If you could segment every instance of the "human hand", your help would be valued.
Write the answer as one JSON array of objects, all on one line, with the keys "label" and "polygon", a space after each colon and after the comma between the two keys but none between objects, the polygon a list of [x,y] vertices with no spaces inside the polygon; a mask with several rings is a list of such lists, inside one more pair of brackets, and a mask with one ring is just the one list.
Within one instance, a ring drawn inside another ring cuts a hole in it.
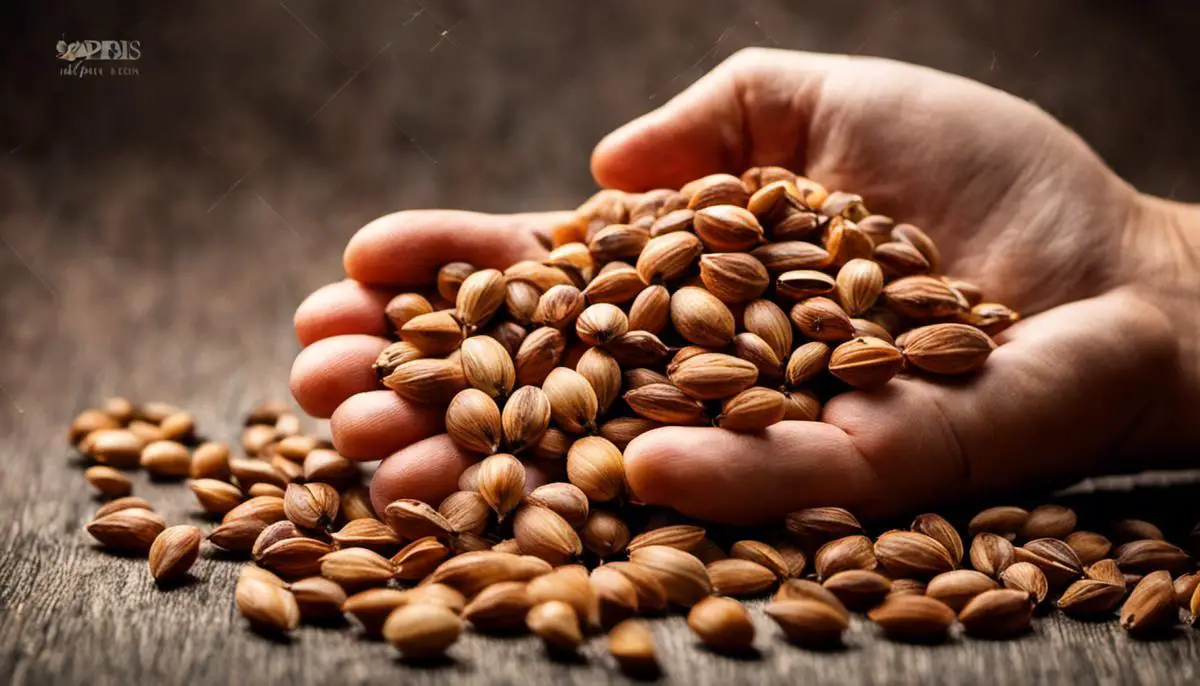
[{"label": "human hand", "polygon": [[[609,136],[596,149],[592,169],[602,185],[634,190],[676,186],[708,173],[772,164],[798,169],[830,188],[860,192],[873,210],[922,226],[942,247],[944,271],[979,283],[990,298],[1035,314],[1008,331],[983,372],[964,383],[934,383],[918,378],[897,378],[880,391],[842,393],[827,404],[821,422],[782,422],[760,435],[735,435],[719,429],[671,427],[642,435],[626,448],[626,475],[636,498],[707,518],[731,521],[762,521],[808,505],[838,504],[871,514],[1135,464],[1120,460],[1197,443],[1174,426],[1179,414],[1172,405],[1197,393],[1197,322],[1179,311],[1180,295],[1200,296],[1200,271],[1185,258],[1200,252],[1195,231],[1181,227],[1186,211],[1144,198],[1116,177],[1079,139],[1034,106],[965,79],[888,61],[757,50],[737,54],[671,102]],[[399,451],[383,463],[372,487],[378,505],[401,496],[439,501],[472,458],[458,452],[441,432],[441,409],[413,406],[376,386],[369,364],[385,343],[382,309],[391,291],[375,288],[429,283],[438,265],[455,259],[496,267],[543,252],[532,234],[558,220],[551,214],[507,218],[459,213],[409,213],[388,216],[364,228],[346,250],[347,281],[318,290],[297,312],[297,331],[306,346],[293,371],[293,390],[304,409],[322,417],[332,413],[335,444],[348,456],[371,459]]]}]

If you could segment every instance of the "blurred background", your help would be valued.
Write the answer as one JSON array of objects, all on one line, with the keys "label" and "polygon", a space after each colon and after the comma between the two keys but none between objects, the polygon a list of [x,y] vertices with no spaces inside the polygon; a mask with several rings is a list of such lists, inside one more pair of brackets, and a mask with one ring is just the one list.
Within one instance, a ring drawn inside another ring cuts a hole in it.
[{"label": "blurred background", "polygon": [[[1145,192],[1200,201],[1200,139],[1195,122],[1200,98],[1199,5],[1168,0],[1045,2],[1039,0],[811,3],[758,0],[735,2],[526,2],[191,0],[185,2],[6,2],[0,52],[0,429],[28,428],[30,419],[62,421],[89,400],[110,392],[211,405],[197,410],[201,420],[231,420],[249,398],[283,394],[296,343],[290,332],[292,310],[311,289],[341,276],[341,248],[355,229],[379,214],[402,208],[457,207],[500,212],[573,206],[594,190],[587,165],[591,147],[605,132],[669,99],[733,52],[750,45],[886,56],[962,74],[1034,101],[1080,133],[1123,176]],[[140,60],[124,63],[137,73],[78,76],[56,57],[56,43],[89,40],[139,40]]]}]

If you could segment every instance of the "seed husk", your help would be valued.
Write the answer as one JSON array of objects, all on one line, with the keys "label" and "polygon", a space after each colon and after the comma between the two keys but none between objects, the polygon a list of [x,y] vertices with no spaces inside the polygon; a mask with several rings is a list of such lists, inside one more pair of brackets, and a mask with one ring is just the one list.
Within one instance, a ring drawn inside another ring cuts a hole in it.
[{"label": "seed husk", "polygon": [[910,528],[915,532],[922,533],[941,543],[950,555],[956,566],[962,562],[964,554],[964,548],[962,540],[954,526],[941,516],[933,513],[926,513],[915,518]]},{"label": "seed husk", "polygon": [[720,353],[704,353],[687,358],[667,373],[674,385],[689,396],[701,400],[712,400],[731,397],[753,385],[758,376],[758,371],[754,364],[733,356]]},{"label": "seed husk", "polygon": [[783,581],[771,600],[775,602],[781,602],[795,600],[810,600],[826,604],[848,620],[849,612],[841,600],[833,593],[817,582],[807,579],[794,578]]},{"label": "seed husk", "polygon": [[457,320],[470,330],[474,330],[491,318],[504,302],[507,293],[505,276],[499,271],[494,269],[483,269],[470,274],[462,283],[458,291],[455,301]]},{"label": "seed husk", "polygon": [[156,538],[165,528],[165,522],[161,516],[149,510],[140,508],[130,508],[117,511],[92,520],[85,528],[90,535],[105,547],[114,549],[140,553],[148,553]]},{"label": "seed husk", "polygon": [[739,178],[726,173],[718,173],[705,176],[685,184],[679,191],[689,197],[688,208],[695,210],[700,210],[707,207],[720,206],[731,206],[743,209],[747,204],[750,195],[745,186]]},{"label": "seed husk", "polygon": [[811,341],[801,345],[791,352],[785,371],[786,380],[789,387],[795,389],[812,380],[828,370],[833,349],[826,343],[818,341]]},{"label": "seed husk", "polygon": [[585,525],[589,518],[588,496],[574,484],[559,482],[545,484],[536,488],[525,497],[526,503],[545,507],[553,511],[560,516],[573,528],[579,529]]},{"label": "seed husk", "polygon": [[1103,581],[1120,586],[1126,585],[1126,578],[1117,565],[1116,561],[1111,559],[1105,559],[1097,562],[1091,565],[1085,570],[1087,578]]},{"label": "seed husk", "polygon": [[581,490],[589,499],[599,502],[605,502],[617,497],[625,490],[625,480],[623,458],[620,450],[608,440],[599,436],[587,436],[576,441],[570,447],[567,457],[567,477],[570,482]]},{"label": "seed husk", "polygon": [[710,649],[724,653],[738,653],[748,651],[753,645],[755,630],[748,613],[743,605],[737,601],[727,598],[714,596],[705,598],[694,605],[689,612],[687,620],[688,625],[701,641]]},{"label": "seed husk", "polygon": [[802,334],[813,340],[822,341],[844,341],[854,337],[854,329],[850,318],[842,308],[830,299],[818,296],[808,298],[795,304],[790,311],[790,318]]},{"label": "seed husk", "polygon": [[341,606],[343,612],[352,616],[359,622],[368,636],[379,636],[385,621],[392,611],[411,602],[410,591],[388,588],[373,588],[348,596]]},{"label": "seed husk", "polygon": [[628,444],[636,437],[651,430],[665,426],[662,423],[640,417],[618,417],[609,420],[599,427],[599,435],[613,443],[618,449],[623,451]]},{"label": "seed husk", "polygon": [[399,334],[402,340],[411,344],[420,350],[425,356],[436,357],[447,355],[460,347],[463,340],[463,324],[451,310],[442,310],[426,314],[419,315],[408,321],[400,330]]},{"label": "seed husk", "polygon": [[696,345],[717,348],[725,346],[732,341],[735,333],[735,322],[730,309],[715,296],[704,289],[693,287],[684,287],[674,292],[671,297],[670,308],[670,318],[677,332],[686,340]]},{"label": "seed husk", "polygon": [[999,577],[1005,588],[1027,592],[1034,604],[1040,604],[1044,602],[1049,592],[1049,585],[1046,576],[1040,567],[1029,562],[1017,562],[1008,566],[1000,573]]},{"label": "seed husk", "polygon": [[467,451],[489,455],[497,451],[502,441],[501,412],[492,396],[473,387],[461,391],[454,396],[446,410],[445,417],[446,432],[457,445]]},{"label": "seed husk", "polygon": [[1030,541],[1023,546],[1015,549],[1015,559],[1019,562],[1029,562],[1040,568],[1046,576],[1051,589],[1060,589],[1082,574],[1082,566],[1074,552],[1068,545],[1059,539],[1041,538]]},{"label": "seed husk", "polygon": [[926,587],[925,595],[936,599],[944,603],[956,612],[961,611],[971,599],[983,592],[998,588],[996,581],[984,574],[974,570],[967,570],[959,569],[937,575],[930,580]]},{"label": "seed husk", "polygon": [[833,257],[821,246],[801,240],[789,240],[760,246],[749,253],[760,261],[770,273],[776,275],[795,270],[811,270],[822,269],[830,265]]},{"label": "seed husk", "polygon": [[852,535],[843,537],[827,542],[818,549],[814,558],[815,569],[819,578],[826,579],[842,571],[851,569],[874,570],[878,564],[870,539],[862,535]]},{"label": "seed husk", "polygon": [[105,496],[115,498],[128,496],[132,491],[132,481],[120,471],[105,465],[95,465],[86,469],[84,473],[86,479],[98,492]]},{"label": "seed husk", "polygon": [[[1187,573],[1176,578],[1173,583],[1177,600],[1181,608],[1189,609],[1191,600],[1195,594],[1195,589],[1200,586],[1200,574],[1196,573]],[[1090,570],[1088,576],[1091,577]]]},{"label": "seed husk", "polygon": [[111,428],[93,430],[85,436],[79,444],[79,448],[89,457],[102,464],[117,468],[137,467],[141,452],[147,442],[128,429]]},{"label": "seed husk", "polygon": [[788,565],[782,554],[773,547],[763,542],[751,540],[743,540],[734,543],[730,550],[730,557],[734,559],[747,560],[763,566],[779,579],[785,579],[790,575]]},{"label": "seed husk", "polygon": [[973,567],[977,570],[994,578],[998,578],[1001,573],[1016,560],[1014,547],[1010,541],[998,534],[989,532],[983,532],[975,535],[970,548],[970,560]]},{"label": "seed husk", "polygon": [[1149,635],[1166,629],[1175,624],[1178,618],[1178,612],[1170,573],[1164,570],[1158,570],[1148,574],[1138,582],[1120,609],[1120,625],[1128,632],[1135,635]]},{"label": "seed husk", "polygon": [[739,252],[752,249],[765,241],[763,230],[756,217],[743,207],[729,204],[720,204],[697,209],[693,219],[693,229],[706,248],[715,252]]},{"label": "seed husk", "polygon": [[450,549],[434,536],[428,536],[414,540],[394,555],[391,559],[395,578],[405,581],[417,581],[422,579],[438,567],[451,553]]},{"label": "seed husk", "polygon": [[282,539],[275,542],[266,547],[257,558],[258,563],[284,578],[296,578],[315,575],[322,571],[322,558],[335,550],[332,545],[316,539],[306,537],[301,535]]},{"label": "seed husk", "polygon": [[693,426],[704,424],[706,420],[705,408],[701,402],[689,396],[672,384],[664,383],[652,383],[626,392],[623,397],[633,411],[644,418],[670,425]]},{"label": "seed husk", "polygon": [[1165,541],[1156,539],[1144,539],[1129,542],[1120,546],[1117,551],[1117,563],[1123,572],[1144,574],[1161,569],[1178,575],[1190,567],[1190,556],[1181,548]]},{"label": "seed husk", "polygon": [[807,558],[804,552],[798,547],[786,541],[780,541],[776,543],[775,548],[787,564],[788,577],[799,577],[803,575],[807,564]]},{"label": "seed husk", "polygon": [[927,535],[916,532],[892,531],[882,535],[875,541],[874,552],[880,564],[891,574],[898,577],[907,578],[927,579],[941,573],[953,570],[957,566],[951,555],[941,543]]},{"label": "seed husk", "polygon": [[584,294],[588,303],[592,304],[599,303],[622,304],[635,298],[648,284],[638,271],[621,262],[610,262],[584,289]]},{"label": "seed husk", "polygon": [[1029,630],[1034,606],[1026,592],[1012,589],[998,589],[983,592],[970,601],[959,614],[959,620],[969,635],[987,638],[1006,638],[1023,634]]},{"label": "seed husk", "polygon": [[541,639],[548,650],[573,651],[582,643],[583,637],[575,611],[565,602],[554,600],[540,603],[531,608],[526,616],[526,624],[529,630]]},{"label": "seed husk", "polygon": [[915,595],[922,596],[926,594],[927,584],[921,581],[912,579],[897,579],[892,582],[891,588],[888,593],[888,597],[904,595]]},{"label": "seed husk", "polygon": [[410,658],[428,658],[444,654],[447,649],[457,641],[462,629],[462,622],[454,612],[440,605],[431,603],[414,603],[399,607],[389,615],[382,628],[382,635],[404,656]]},{"label": "seed husk", "polygon": [[598,303],[589,306],[581,312],[575,324],[575,331],[580,340],[591,346],[602,346],[614,339],[626,333],[629,329],[628,316],[618,307],[609,303]]},{"label": "seed husk", "polygon": [[189,440],[193,437],[195,428],[194,418],[190,413],[183,411],[177,411],[165,417],[160,423],[159,427],[162,432],[164,440],[179,441]]},{"label": "seed husk", "polygon": [[743,324],[746,331],[757,335],[771,347],[779,360],[787,360],[792,351],[793,336],[791,323],[786,314],[777,304],[770,300],[761,299],[748,303],[743,314]]},{"label": "seed husk", "polygon": [[327,529],[332,525],[340,510],[340,498],[336,489],[325,483],[314,482],[303,484],[292,483],[288,484],[284,498],[284,509],[286,517],[298,526],[309,529]]},{"label": "seed husk", "polygon": [[602,559],[610,557],[624,550],[630,538],[631,534],[627,524],[621,519],[609,511],[592,508],[589,513],[587,520],[579,532],[584,546],[590,551]]},{"label": "seed husk", "polygon": [[833,350],[829,359],[828,370],[835,376],[856,389],[875,389],[885,384],[900,371],[903,364],[902,354],[896,347],[882,339],[866,336],[860,336],[839,345]]},{"label": "seed husk", "polygon": [[530,455],[535,458],[552,462],[565,460],[570,446],[574,442],[574,437],[554,427],[550,427],[529,451]]},{"label": "seed husk", "polygon": [[944,375],[955,375],[973,372],[981,368],[996,345],[987,335],[975,327],[963,324],[943,323],[913,329],[905,334],[903,350],[905,360],[923,371]]},{"label": "seed husk", "polygon": [[154,540],[149,550],[148,561],[151,576],[160,584],[180,579],[188,572],[197,559],[203,535],[199,529],[190,525],[178,525],[164,529]]},{"label": "seed husk", "polygon": [[1111,613],[1119,605],[1125,594],[1125,587],[1091,579],[1081,579],[1071,584],[1063,593],[1057,602],[1058,607],[1066,614],[1074,616],[1095,616]]},{"label": "seed husk", "polygon": [[603,568],[617,571],[627,578],[634,586],[637,596],[638,611],[644,613],[661,611],[667,607],[668,599],[667,590],[660,578],[659,574],[650,568],[629,561],[618,561],[605,564]]},{"label": "seed husk", "polygon": [[509,353],[501,343],[494,338],[485,335],[468,337],[463,343],[461,349],[461,362],[464,378],[470,386],[483,392],[492,397],[506,397],[511,393],[516,381],[516,373],[513,361]]},{"label": "seed husk", "polygon": [[655,366],[667,359],[671,351],[658,337],[647,331],[630,331],[609,341],[605,349],[623,367]]},{"label": "seed husk", "polygon": [[341,547],[362,547],[371,549],[381,553],[394,551],[402,543],[392,529],[382,522],[370,517],[353,519],[347,521],[340,530],[331,534],[332,540]]},{"label": "seed husk", "polygon": [[598,413],[603,414],[620,394],[622,382],[622,372],[620,366],[611,354],[599,348],[589,348],[580,358],[576,364],[576,371],[589,382],[596,394],[598,405]]},{"label": "seed husk", "polygon": [[590,382],[576,371],[563,367],[558,367],[550,372],[541,386],[550,404],[552,419],[563,430],[573,433],[593,433],[596,428],[596,417],[598,410],[598,400]]},{"label": "seed husk", "polygon": [[[456,533],[482,534],[489,523],[492,510],[488,501],[480,492],[470,491],[456,491],[445,498],[438,507],[438,512],[445,517]],[[490,466],[486,474],[481,474],[491,481],[493,475]],[[523,490],[523,468],[521,489]]]},{"label": "seed husk", "polygon": [[586,568],[581,565],[573,564],[559,567],[550,573],[539,576],[529,581],[528,592],[534,604],[556,600],[567,603],[576,613],[580,622],[590,626],[597,625],[597,605],[591,589],[589,578]]},{"label": "seed husk", "polygon": [[[923,275],[900,277],[883,287],[882,295],[888,307],[908,318],[915,320],[929,320],[953,316],[963,309],[965,305],[951,288],[939,279]],[[979,330],[963,325],[933,325],[937,326],[961,326],[977,332]],[[959,338],[951,339],[956,343],[960,343]],[[938,372],[942,373],[962,373],[960,372]]]},{"label": "seed husk", "polygon": [[387,584],[395,572],[391,561],[375,552],[365,548],[348,548],[329,552],[319,558],[320,575],[351,591]]},{"label": "seed husk", "polygon": [[93,521],[109,514],[123,510],[136,508],[143,509],[153,512],[154,510],[152,504],[142,498],[134,496],[127,496],[112,500],[102,505],[93,515]]},{"label": "seed husk", "polygon": [[848,536],[860,535],[864,533],[862,526],[853,514],[843,508],[833,507],[817,507],[796,511],[787,515],[785,522],[788,532],[801,544],[814,549],[827,541]]},{"label": "seed husk", "polygon": [[700,257],[700,277],[707,290],[725,303],[737,303],[746,302],[759,297],[769,285],[771,278],[765,267],[754,256],[744,253],[711,253]]},{"label": "seed husk", "polygon": [[1004,537],[1010,541],[1021,531],[1029,517],[1030,513],[1022,508],[1011,506],[999,506],[986,509],[977,514],[970,522],[968,526],[968,533],[973,536],[984,532],[996,534]]},{"label": "seed husk", "polygon": [[288,476],[279,470],[267,460],[254,458],[231,458],[230,463],[231,471],[239,486],[246,490],[255,484],[266,483],[284,489],[288,483]]},{"label": "seed husk", "polygon": [[229,466],[230,450],[227,444],[220,442],[213,442],[209,441],[201,444],[193,451],[190,469],[190,476],[194,479],[213,479],[221,481],[227,481],[231,474]]},{"label": "seed husk", "polygon": [[872,307],[882,291],[884,280],[882,269],[876,262],[866,259],[852,259],[845,263],[837,274],[837,291],[840,302],[849,315],[859,315]]},{"label": "seed husk", "polygon": [[1165,540],[1164,534],[1159,527],[1148,521],[1137,519],[1125,519],[1112,524],[1111,531],[1114,541],[1120,544],[1128,543],[1133,541],[1147,539]]},{"label": "seed husk", "polygon": [[476,271],[475,267],[465,262],[451,262],[441,267],[437,275],[436,282],[438,292],[442,299],[452,303],[456,301],[458,292],[466,278]]},{"label": "seed husk", "polygon": [[608,636],[608,650],[623,671],[635,675],[639,675],[658,671],[657,661],[653,638],[649,630],[641,620],[629,619],[614,626]]},{"label": "seed husk", "polygon": [[641,330],[656,334],[660,333],[666,326],[669,320],[670,306],[670,291],[659,283],[645,287],[637,296],[630,307],[628,319],[628,329],[633,330]]},{"label": "seed husk", "polygon": [[1098,533],[1087,531],[1075,531],[1066,537],[1065,541],[1075,552],[1081,564],[1090,565],[1107,557],[1112,548],[1111,542],[1106,538]]},{"label": "seed husk", "polygon": [[709,563],[706,568],[714,594],[735,597],[752,596],[760,594],[772,587],[777,581],[776,575],[769,569],[755,562],[734,558],[728,558]]},{"label": "seed husk", "polygon": [[342,617],[342,606],[347,598],[345,591],[335,583],[318,576],[312,576],[293,582],[289,587],[298,605],[302,619],[308,621],[321,621]]},{"label": "seed husk", "polygon": [[551,408],[549,400],[541,388],[534,386],[523,386],[515,391],[507,400],[501,415],[501,423],[505,447],[513,453],[517,453],[533,446],[546,434],[551,418]]},{"label": "seed husk", "polygon": [[659,284],[677,279],[687,271],[703,251],[703,245],[697,235],[684,231],[661,232],[647,243],[636,261],[636,270],[644,284]]},{"label": "seed husk", "polygon": [[468,385],[460,361],[436,358],[415,359],[401,364],[389,375],[381,383],[408,401],[421,404],[445,404]]},{"label": "seed husk", "polygon": [[784,366],[783,359],[778,356],[770,344],[756,334],[748,332],[736,334],[732,346],[732,354],[737,357],[753,364],[758,369],[759,384],[765,386],[777,386],[783,375]]},{"label": "seed husk", "polygon": [[104,410],[94,408],[82,411],[73,419],[68,429],[68,439],[72,446],[78,446],[83,439],[94,431],[120,429],[122,425],[122,421]]},{"label": "seed husk", "polygon": [[489,507],[501,518],[507,515],[521,502],[525,487],[525,469],[518,459],[508,454],[491,455],[481,462],[477,477],[478,491]]},{"label": "seed husk", "polygon": [[815,600],[798,599],[772,602],[766,606],[765,612],[781,629],[789,641],[804,647],[823,648],[833,647],[840,644],[842,635],[849,625],[847,616],[828,604]]},{"label": "seed husk", "polygon": [[935,642],[944,640],[955,620],[954,611],[938,600],[924,596],[905,595],[888,598],[884,603],[868,612],[868,617],[882,629],[887,637],[893,640],[909,642]]},{"label": "seed husk", "polygon": [[448,520],[435,509],[426,503],[412,499],[400,499],[388,504],[385,509],[385,520],[401,538],[411,540],[431,536],[446,538],[454,533],[453,527]]},{"label": "seed husk", "polygon": [[527,589],[527,581],[506,581],[491,585],[484,589],[464,607],[462,613],[463,619],[470,621],[478,631],[495,631],[509,629],[525,625],[526,617],[533,603]]},{"label": "seed husk", "polygon": [[590,589],[596,601],[598,618],[601,626],[611,627],[637,613],[639,609],[637,589],[630,578],[608,565],[603,565],[592,570],[589,579]]},{"label": "seed husk", "polygon": [[579,556],[582,552],[582,543],[576,533],[563,518],[549,508],[533,505],[526,505],[518,510],[513,521],[513,532],[517,543],[524,554],[536,556],[554,565],[563,564]]},{"label": "seed husk", "polygon": [[401,293],[392,298],[385,307],[385,315],[391,323],[394,330],[399,331],[408,321],[417,316],[433,312],[433,307],[426,298],[416,293]]},{"label": "seed husk", "polygon": [[712,587],[703,563],[694,556],[686,552],[666,546],[646,546],[630,553],[630,560],[637,565],[645,568],[653,574],[663,586],[670,603],[684,607],[690,607],[712,592]]},{"label": "seed husk", "polygon": [[285,632],[295,629],[300,622],[300,610],[295,598],[290,591],[273,584],[254,578],[243,578],[236,584],[235,601],[239,611],[251,624],[263,630]]},{"label": "seed husk", "polygon": [[888,578],[874,571],[859,569],[848,569],[834,574],[824,581],[824,588],[834,595],[847,607],[860,610],[875,606],[890,594],[891,583]]}]

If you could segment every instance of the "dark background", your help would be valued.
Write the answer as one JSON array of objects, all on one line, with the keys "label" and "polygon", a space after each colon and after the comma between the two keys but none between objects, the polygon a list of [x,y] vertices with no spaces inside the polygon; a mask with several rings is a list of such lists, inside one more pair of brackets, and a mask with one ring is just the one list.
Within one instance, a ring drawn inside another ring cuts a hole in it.
[{"label": "dark background", "polygon": [[[195,572],[202,583],[165,595],[153,591],[141,561],[106,557],[79,531],[95,506],[65,447],[63,428],[74,412],[110,393],[172,401],[191,407],[207,435],[232,440],[239,415],[258,400],[285,395],[288,369],[298,347],[291,332],[291,312],[309,291],[341,276],[341,248],[359,225],[402,207],[458,207],[500,212],[573,206],[593,191],[587,163],[592,145],[610,129],[661,104],[736,50],[752,45],[887,56],[962,74],[1035,101],[1082,135],[1121,175],[1147,193],[1199,201],[1200,4],[1156,1],[728,2],[517,2],[194,0],[184,2],[6,2],[0,16],[0,437],[0,678],[4,681],[103,683],[233,683],[246,680],[334,683],[400,678],[385,649],[310,628],[287,651],[243,633],[229,602],[236,565],[203,559]],[[871,641],[859,625],[847,653],[823,658],[770,646],[766,662],[740,664],[696,651],[677,619],[656,628],[670,670],[699,684],[771,679],[933,683],[990,681],[1012,669],[1010,682],[1195,683],[1198,639],[1146,645],[1131,642],[1113,625],[1082,625],[1055,617],[1028,639],[1010,644],[966,642],[929,650]],[[466,680],[591,682],[612,672],[548,665],[532,641],[495,645],[472,638],[459,651],[453,674]],[[142,42],[137,76],[61,77],[54,47],[59,40],[122,39]],[[160,504],[173,524],[190,513],[183,488],[138,482],[137,491]]]}]

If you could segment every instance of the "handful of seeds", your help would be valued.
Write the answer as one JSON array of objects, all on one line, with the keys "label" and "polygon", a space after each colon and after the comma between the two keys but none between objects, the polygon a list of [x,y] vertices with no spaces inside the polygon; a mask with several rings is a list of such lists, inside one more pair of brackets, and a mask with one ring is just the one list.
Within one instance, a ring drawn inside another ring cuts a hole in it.
[{"label": "handful of seeds", "polygon": [[[459,490],[438,504],[400,499],[375,512],[358,466],[303,430],[299,419],[277,402],[253,409],[242,432],[240,457],[225,443],[198,440],[191,415],[168,405],[112,399],[74,419],[68,439],[95,464],[85,476],[107,498],[86,530],[104,546],[148,554],[150,574],[164,588],[188,573],[203,543],[249,557],[234,594],[239,612],[258,630],[287,632],[306,622],[349,614],[366,635],[383,636],[408,658],[427,658],[447,651],[467,626],[480,633],[526,629],[541,638],[550,654],[569,653],[602,629],[617,666],[639,674],[658,669],[653,634],[638,617],[681,609],[702,644],[717,652],[746,653],[757,639],[742,597],[771,596],[764,610],[793,645],[820,648],[839,645],[854,612],[866,614],[890,640],[945,641],[956,624],[974,638],[1004,638],[1029,631],[1035,607],[1054,599],[1067,615],[1118,618],[1126,631],[1150,636],[1178,622],[1180,607],[1200,613],[1199,581],[1192,558],[1147,521],[1125,520],[1103,534],[1078,530],[1075,512],[1058,505],[988,508],[962,528],[933,513],[917,516],[909,528],[870,536],[851,512],[830,506],[793,512],[775,529],[712,529],[667,510],[627,502],[622,450],[637,435],[664,425],[714,425],[734,431],[757,432],[781,420],[818,420],[823,400],[846,389],[876,389],[897,374],[958,375],[979,370],[995,346],[991,337],[1016,321],[1018,315],[963,281],[941,275],[938,249],[920,229],[869,213],[859,196],[833,191],[778,167],[763,167],[635,196],[602,190],[553,232],[553,249],[545,261],[516,263],[503,272],[454,262],[440,270],[436,293],[398,295],[385,309],[399,337],[374,364],[381,383],[412,402],[445,404],[447,432],[459,447],[480,457],[459,479]],[[186,478],[200,510],[220,523],[205,533],[190,525],[168,527],[123,472],[140,466],[159,478]],[[528,489],[523,460],[539,460],[566,480]]]}]

